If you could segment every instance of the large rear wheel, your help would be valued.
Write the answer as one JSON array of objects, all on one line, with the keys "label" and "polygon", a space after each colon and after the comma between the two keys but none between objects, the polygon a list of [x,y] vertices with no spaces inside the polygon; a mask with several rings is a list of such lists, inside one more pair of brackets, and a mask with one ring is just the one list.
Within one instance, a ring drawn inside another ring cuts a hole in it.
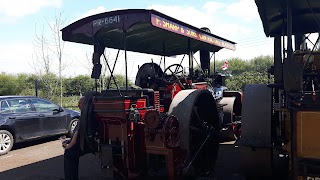
[{"label": "large rear wheel", "polygon": [[220,128],[219,126],[218,113],[215,100],[209,91],[203,90],[183,90],[176,95],[171,104],[169,110],[169,114],[174,116],[179,120],[180,143],[180,148],[186,152],[184,171],[184,175],[207,175],[213,170],[216,163],[219,145],[219,137],[218,137]]}]

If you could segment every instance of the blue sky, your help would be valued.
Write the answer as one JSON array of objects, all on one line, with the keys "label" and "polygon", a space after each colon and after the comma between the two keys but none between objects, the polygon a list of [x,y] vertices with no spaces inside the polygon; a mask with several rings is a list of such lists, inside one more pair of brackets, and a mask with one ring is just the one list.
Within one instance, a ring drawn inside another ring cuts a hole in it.
[{"label": "blue sky", "polygon": [[[217,59],[226,59],[237,57],[248,59],[261,55],[272,55],[273,45],[272,39],[265,37],[254,0],[177,0],[173,1],[167,0],[92,0],[88,1],[64,0],[30,0],[26,1],[16,0],[0,0],[0,25],[1,29],[0,38],[0,72],[13,73],[40,73],[34,67],[35,54],[36,52],[35,43],[36,35],[44,34],[46,38],[50,39],[50,32],[48,27],[54,20],[56,14],[62,13],[62,16],[65,20],[64,27],[76,20],[85,16],[117,9],[129,9],[133,8],[146,9],[154,9],[168,15],[200,28],[205,26],[210,28],[212,33],[238,43],[236,51],[222,50],[216,54]],[[90,64],[88,58],[92,52],[92,48],[87,46],[69,43],[65,43],[63,60],[66,65],[63,74],[66,76],[72,76],[80,74],[89,74],[90,70]],[[138,54],[132,54],[131,59],[136,60],[132,66],[140,65],[150,61],[150,57]],[[52,71],[57,71],[56,59],[52,58]],[[123,72],[123,66],[117,66],[118,72]],[[136,72],[133,70],[130,75],[133,78]],[[109,56],[114,56],[111,51]]]}]

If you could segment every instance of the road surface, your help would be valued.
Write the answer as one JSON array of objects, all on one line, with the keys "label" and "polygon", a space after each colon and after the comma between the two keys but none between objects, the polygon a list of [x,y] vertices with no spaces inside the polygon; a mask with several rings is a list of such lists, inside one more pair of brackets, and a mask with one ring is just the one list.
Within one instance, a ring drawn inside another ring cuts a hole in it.
[{"label": "road surface", "polygon": [[[7,154],[0,157],[0,180],[54,180],[63,178],[63,148],[61,147],[61,143],[58,137],[55,137],[29,143],[19,144],[13,147],[15,148]],[[240,180],[245,179],[241,177],[238,167],[239,165],[238,159],[239,160],[238,150],[232,142],[230,143],[224,143],[220,146],[218,162],[217,163],[216,170],[213,174],[213,179],[222,180],[226,179],[229,180]],[[79,174],[80,180],[98,179],[102,179],[102,176],[100,166],[100,160],[92,154],[87,154],[80,158]]]},{"label": "road surface", "polygon": [[[0,180],[54,180],[59,179],[64,177],[63,168],[63,155],[64,151],[61,145],[61,141],[57,139],[59,137],[56,137],[30,143],[20,144],[7,154],[0,157]],[[100,163],[99,159],[92,154],[87,154],[80,158],[79,175],[80,179],[100,179],[101,175],[100,167]]]}]

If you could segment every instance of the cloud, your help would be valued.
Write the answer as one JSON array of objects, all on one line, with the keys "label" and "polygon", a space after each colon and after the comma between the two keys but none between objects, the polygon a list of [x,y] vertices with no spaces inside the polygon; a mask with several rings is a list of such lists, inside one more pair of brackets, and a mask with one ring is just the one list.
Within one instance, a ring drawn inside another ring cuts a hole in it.
[{"label": "cloud", "polygon": [[78,18],[75,19],[75,21],[89,16],[105,12],[107,11],[105,7],[101,6],[98,7],[94,9],[91,9],[78,17]]},{"label": "cloud", "polygon": [[7,22],[12,21],[18,18],[30,15],[36,13],[42,9],[44,8],[51,7],[61,7],[62,4],[62,0],[22,0],[24,1],[18,0],[0,0],[0,16],[3,16],[0,18],[0,22]]},{"label": "cloud", "polygon": [[227,14],[236,18],[241,19],[246,21],[250,21],[259,19],[259,15],[257,9],[257,8],[253,0],[241,0],[237,2],[229,5],[226,8],[226,12]]},{"label": "cloud", "polygon": [[156,5],[151,5],[153,6],[149,6],[148,9],[153,9],[170,16],[181,21],[185,22],[197,27],[206,27],[206,24],[209,22],[214,22],[215,20],[213,16],[206,16],[208,15],[200,10],[199,10],[194,7],[190,6],[174,6]]},{"label": "cloud", "polygon": [[210,13],[214,13],[225,8],[227,6],[226,4],[212,1],[208,2],[206,2],[203,6],[202,8],[205,10],[206,10],[206,12]]},{"label": "cloud", "polygon": [[7,43],[0,43],[0,47],[1,51],[6,53],[1,53],[0,58],[0,64],[2,64],[2,66],[0,66],[0,72],[5,72],[14,74],[17,73],[23,72],[27,73],[31,73],[33,70],[31,66],[29,64],[30,60],[32,57],[33,48],[33,44],[31,43],[5,42]]}]

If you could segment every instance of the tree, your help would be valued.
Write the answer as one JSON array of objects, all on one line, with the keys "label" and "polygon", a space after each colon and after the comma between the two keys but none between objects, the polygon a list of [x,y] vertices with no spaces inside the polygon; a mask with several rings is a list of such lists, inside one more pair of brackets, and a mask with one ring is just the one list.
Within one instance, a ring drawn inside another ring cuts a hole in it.
[{"label": "tree", "polygon": [[[231,58],[233,59],[225,60],[216,61],[216,72],[220,72],[222,73],[226,72],[222,70],[221,67],[225,61],[228,61],[228,69],[226,71],[230,72],[232,75],[236,75],[240,74],[244,72],[251,71],[250,66],[250,65],[249,61],[244,60],[239,58]],[[213,62],[211,65],[211,72],[213,72]]]},{"label": "tree", "polygon": [[[245,60],[238,58],[233,58],[229,60],[227,60],[216,61],[216,71],[220,72],[226,75],[226,85],[229,90],[233,90],[242,91],[246,83],[247,84],[258,84],[262,83],[265,84],[273,81],[273,77],[269,78],[267,73],[267,69],[271,67],[272,64],[273,66],[273,57],[271,56],[259,56],[249,60]],[[221,70],[221,66],[225,61],[229,61],[228,62],[229,65],[227,70],[225,71]],[[211,67],[213,73],[213,64]]]},{"label": "tree", "polygon": [[66,89],[65,95],[69,96],[73,95],[82,96],[85,92],[93,90],[94,86],[94,79],[91,79],[91,77],[87,75],[80,75],[73,78],[69,78],[65,79],[64,83],[65,91]]},{"label": "tree", "polygon": [[[62,96],[63,92],[62,81],[62,72],[64,68],[62,61],[63,58],[64,42],[62,41],[60,29],[63,27],[64,21],[62,18],[62,13],[57,14],[59,15],[55,14],[53,23],[50,23],[47,19],[47,25],[49,28],[49,35],[46,35],[44,26],[42,29],[42,32],[39,36],[36,31],[36,37],[34,41],[34,48],[35,46],[34,55],[34,60],[32,65],[35,69],[36,73],[40,75],[41,79],[39,78],[43,83],[48,85],[48,87],[53,88],[48,91],[53,95],[59,89],[55,87],[60,86],[60,103],[62,106]],[[59,81],[56,81],[53,77],[57,75],[51,67],[54,62],[58,62],[58,73]],[[46,96],[50,96],[50,95],[46,93]]]},{"label": "tree", "polygon": [[[118,87],[121,88],[125,88],[126,84],[126,77],[123,75],[119,74],[115,74],[114,77]],[[116,86],[113,80],[112,81],[112,77],[110,83],[110,88],[116,88]],[[106,79],[105,82],[108,83],[108,81],[110,78],[110,76],[108,76],[104,79]],[[133,83],[129,81],[128,84],[129,86],[133,84]]]},{"label": "tree", "polygon": [[246,84],[267,84],[273,81],[273,77],[269,79],[267,73],[253,72],[244,72],[242,74],[230,77],[227,79],[226,80],[226,86],[228,89],[229,90],[239,91],[243,91]]},{"label": "tree", "polygon": [[267,72],[268,68],[269,68],[273,65],[273,61],[274,61],[272,56],[260,56],[256,57],[249,61],[250,67],[251,70],[253,71],[262,73]]},{"label": "tree", "polygon": [[55,22],[51,26],[49,22],[48,24],[51,30],[54,41],[53,40],[54,44],[53,47],[55,48],[53,51],[53,52],[56,56],[59,62],[59,71],[60,97],[60,104],[62,107],[62,96],[63,92],[62,85],[62,60],[64,45],[64,41],[62,41],[62,35],[60,29],[62,29],[62,28],[64,24],[64,20],[62,20],[62,13],[60,12],[58,16],[56,14],[55,17]]},{"label": "tree", "polygon": [[59,80],[57,76],[53,73],[49,73],[42,76],[40,76],[39,83],[39,89],[41,89],[40,93],[42,93],[39,95],[50,100],[55,97],[53,96],[58,96],[58,84]]},{"label": "tree", "polygon": [[35,83],[38,78],[38,76],[34,74],[28,75],[30,74],[21,73],[17,75],[17,82],[19,89],[19,93],[17,94],[24,95],[35,95]]},{"label": "tree", "polygon": [[19,90],[17,82],[15,77],[14,76],[3,73],[1,73],[0,76],[0,95],[13,95],[17,94]]}]

